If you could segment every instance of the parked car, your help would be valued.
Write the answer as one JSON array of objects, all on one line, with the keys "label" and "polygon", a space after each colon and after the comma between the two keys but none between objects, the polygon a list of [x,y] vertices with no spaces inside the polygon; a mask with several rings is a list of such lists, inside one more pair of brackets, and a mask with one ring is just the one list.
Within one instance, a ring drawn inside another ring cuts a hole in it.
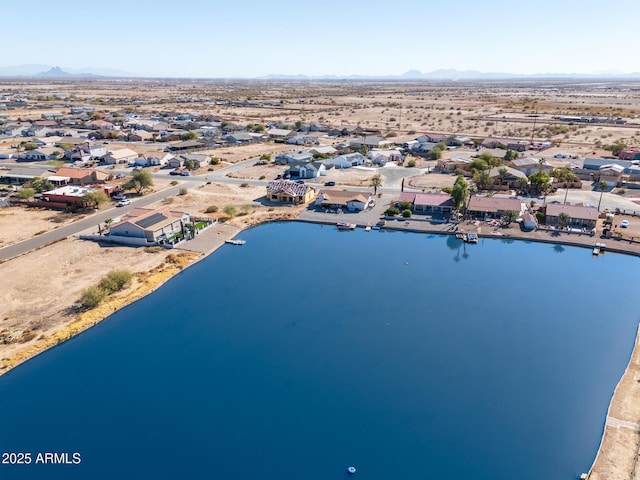
[{"label": "parked car", "polygon": [[121,173],[118,173],[115,177],[116,179],[120,179],[125,177],[125,174]]},{"label": "parked car", "polygon": [[168,173],[171,175],[180,175],[181,173],[177,170],[173,170]]},{"label": "parked car", "polygon": [[131,204],[131,201],[127,199],[122,199],[124,200],[120,200],[116,205],[118,207],[123,207]]},{"label": "parked car", "polygon": [[300,184],[304,184],[305,183],[304,180],[300,179],[295,181],[297,182],[296,183]]},{"label": "parked car", "polygon": [[182,176],[190,176],[191,174],[191,172],[187,171],[183,171],[179,174]]},{"label": "parked car", "polygon": [[620,224],[620,227],[625,228],[627,228],[629,225],[629,221],[627,220],[622,220]]},{"label": "parked car", "polygon": [[336,182],[334,181],[329,181],[324,183],[325,186],[335,186],[336,184]]},{"label": "parked car", "polygon": [[118,201],[127,199],[126,195],[119,193],[121,194],[117,194],[112,197],[114,200],[118,200]]}]

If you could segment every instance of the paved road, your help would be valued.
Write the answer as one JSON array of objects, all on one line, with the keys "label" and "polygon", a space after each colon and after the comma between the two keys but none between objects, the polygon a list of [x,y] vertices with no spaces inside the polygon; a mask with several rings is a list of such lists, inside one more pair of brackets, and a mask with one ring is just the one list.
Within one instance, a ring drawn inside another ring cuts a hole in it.
[{"label": "paved road", "polygon": [[155,192],[134,200],[128,207],[116,207],[90,215],[83,219],[34,237],[0,249],[0,260],[4,261],[60,240],[83,231],[92,227],[96,227],[100,223],[109,218],[120,216],[136,207],[143,207],[163,199],[168,196],[176,195],[181,188],[187,188],[199,185],[202,181],[188,181],[161,191]]}]

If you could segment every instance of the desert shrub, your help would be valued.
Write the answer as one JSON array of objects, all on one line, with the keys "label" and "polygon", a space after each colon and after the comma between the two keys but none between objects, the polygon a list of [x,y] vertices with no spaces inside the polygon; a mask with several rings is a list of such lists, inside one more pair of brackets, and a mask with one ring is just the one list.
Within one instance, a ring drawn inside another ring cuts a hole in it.
[{"label": "desert shrub", "polygon": [[412,215],[412,213],[410,209],[404,209],[402,212],[402,216],[405,218],[410,218]]},{"label": "desert shrub", "polygon": [[114,270],[110,272],[102,279],[98,285],[98,287],[106,292],[107,294],[116,292],[121,290],[127,286],[131,281],[132,277],[132,273],[130,271],[123,269],[119,270]]},{"label": "desert shrub", "polygon": [[85,309],[91,309],[97,307],[102,301],[106,296],[106,292],[97,286],[94,285],[89,287],[83,291],[80,298],[80,302],[81,306]]},{"label": "desert shrub", "polygon": [[158,253],[164,251],[164,248],[160,246],[148,246],[150,247],[145,247],[144,250],[147,253]]},{"label": "desert shrub", "polygon": [[241,187],[245,188],[250,186],[249,185],[249,184],[245,182],[246,183],[241,183],[240,186]]},{"label": "desert shrub", "polygon": [[187,194],[188,193],[188,189],[186,188],[181,188],[179,192],[179,195],[183,196]]},{"label": "desert shrub", "polygon": [[394,216],[399,214],[400,212],[398,208],[394,207],[390,207],[384,212],[386,216]]},{"label": "desert shrub", "polygon": [[174,180],[170,182],[170,185],[174,186],[178,184],[178,181]]},{"label": "desert shrub", "polygon": [[218,207],[214,205],[211,205],[206,208],[205,213],[215,213],[218,211]]}]

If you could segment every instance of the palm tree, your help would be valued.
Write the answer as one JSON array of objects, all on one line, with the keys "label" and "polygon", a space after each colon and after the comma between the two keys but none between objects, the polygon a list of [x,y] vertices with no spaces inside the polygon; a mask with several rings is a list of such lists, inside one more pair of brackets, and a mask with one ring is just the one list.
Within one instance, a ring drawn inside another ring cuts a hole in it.
[{"label": "palm tree", "polygon": [[509,224],[516,220],[518,216],[518,212],[517,212],[513,210],[508,210],[504,212],[504,218],[508,225]]},{"label": "palm tree", "polygon": [[521,178],[518,178],[517,182],[521,190],[522,191],[524,192],[528,184],[529,183],[527,178]]},{"label": "palm tree", "polygon": [[598,205],[598,212],[600,209],[600,207],[604,191],[605,191],[609,189],[609,187],[608,183],[604,181],[600,181],[597,185],[597,191],[598,189],[601,193]]},{"label": "palm tree", "polygon": [[370,182],[370,186],[374,188],[374,195],[378,194],[377,193],[377,189],[382,186],[382,179],[380,174],[376,174],[371,178]]},{"label": "palm tree", "polygon": [[565,226],[569,223],[570,217],[567,213],[563,212],[561,212],[558,217],[558,223],[560,227],[564,227]]}]

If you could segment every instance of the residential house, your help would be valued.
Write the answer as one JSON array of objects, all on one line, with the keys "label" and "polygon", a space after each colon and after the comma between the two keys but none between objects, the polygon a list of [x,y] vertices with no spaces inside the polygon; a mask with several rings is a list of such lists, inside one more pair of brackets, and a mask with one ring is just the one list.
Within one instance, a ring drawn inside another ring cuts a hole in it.
[{"label": "residential house", "polygon": [[498,138],[488,137],[483,140],[482,144],[481,144],[483,148],[494,149],[506,149],[508,144],[512,143],[512,140]]},{"label": "residential house", "polygon": [[424,143],[426,142],[433,143],[438,143],[447,141],[447,135],[443,134],[425,134],[415,139],[420,143]]},{"label": "residential house", "polygon": [[51,136],[45,137],[36,138],[32,140],[38,147],[53,147],[57,144],[64,141],[63,137],[57,136]]},{"label": "residential house", "polygon": [[392,142],[383,138],[383,137],[372,135],[374,136],[366,136],[348,141],[352,148],[356,148],[360,147],[364,145],[370,149],[376,148],[377,149],[384,148],[390,146]]},{"label": "residential house", "polygon": [[326,175],[326,169],[325,165],[321,162],[292,162],[287,172],[292,177],[304,178],[305,179],[315,178]]},{"label": "residential house", "polygon": [[59,158],[63,153],[60,148],[52,147],[44,147],[28,151],[23,155],[24,160],[29,161],[44,161],[55,160]]},{"label": "residential house", "polygon": [[256,141],[256,137],[255,137],[248,133],[240,132],[234,132],[236,133],[231,133],[224,136],[223,140],[227,141],[227,142],[235,144],[248,143]]},{"label": "residential house", "polygon": [[100,129],[112,130],[116,129],[116,127],[113,123],[103,120],[95,120],[87,123],[87,127],[94,130],[102,130]]},{"label": "residential house", "polygon": [[79,161],[86,162],[104,157],[108,153],[105,147],[99,144],[88,142],[84,142],[78,144],[73,148],[65,152],[65,157],[73,161]]},{"label": "residential house", "polygon": [[194,140],[188,140],[186,141],[182,141],[172,145],[167,148],[173,152],[197,149],[205,147],[205,145],[202,141]]},{"label": "residential house", "polygon": [[474,161],[470,158],[464,157],[455,157],[457,158],[445,159],[439,159],[437,163],[437,168],[443,172],[452,173],[458,171],[465,171],[470,172],[470,164]]},{"label": "residential house", "polygon": [[175,157],[171,154],[168,153],[163,156],[162,155],[156,156],[151,156],[147,157],[149,161],[149,165],[152,166],[163,166],[167,165],[170,160],[174,158]]},{"label": "residential house", "polygon": [[470,147],[474,145],[474,144],[473,140],[469,137],[463,136],[454,136],[456,137],[449,138],[447,141],[447,145],[450,146],[455,147],[466,146]]},{"label": "residential house", "polygon": [[403,192],[400,197],[399,202],[410,202],[412,205],[412,209],[415,213],[434,214],[451,214],[454,206],[453,199],[450,195],[443,193],[425,193]]},{"label": "residential house", "polygon": [[332,155],[336,153],[337,153],[337,149],[332,146],[327,145],[327,146],[322,145],[324,146],[316,146],[309,149],[309,152],[313,154]]},{"label": "residential house", "polygon": [[609,187],[622,186],[625,175],[624,176],[625,169],[623,166],[615,164],[606,164],[608,165],[603,165],[598,169],[598,173],[594,177],[594,182],[598,183],[601,182],[605,182]]},{"label": "residential house", "polygon": [[287,143],[294,145],[315,145],[319,143],[316,137],[309,135],[296,135],[288,138]]},{"label": "residential house", "polygon": [[621,153],[617,156],[621,159],[626,160],[640,160],[640,148],[636,147],[628,147],[619,152]]},{"label": "residential house", "polygon": [[35,137],[44,137],[54,133],[54,130],[52,128],[45,126],[33,126],[26,130],[22,132],[22,136]]},{"label": "residential house", "polygon": [[293,130],[284,129],[276,128],[271,128],[266,131],[266,133],[270,138],[276,140],[280,139],[281,140],[287,139],[293,136],[297,133]]},{"label": "residential house", "polygon": [[339,168],[348,168],[365,164],[367,160],[365,156],[357,152],[355,153],[345,154],[333,158],[329,160],[334,167]]},{"label": "residential house", "polygon": [[520,187],[520,179],[528,180],[527,175],[520,171],[507,166],[502,166],[498,167],[495,167],[488,171],[488,175],[493,183],[493,188],[498,189],[516,189]]},{"label": "residential house", "polygon": [[389,162],[397,162],[402,163],[404,159],[401,153],[398,149],[371,149],[368,153],[368,157],[374,164],[383,165]]},{"label": "residential house", "polygon": [[130,161],[135,161],[138,157],[138,153],[134,151],[127,148],[123,148],[125,149],[112,150],[102,157],[102,161],[107,164],[117,164],[126,163]]},{"label": "residential house", "polygon": [[180,157],[173,157],[168,160],[167,163],[168,166],[174,169],[181,168],[184,164],[184,159]]},{"label": "residential house", "polygon": [[283,152],[275,156],[275,162],[279,164],[284,164],[296,162],[309,162],[313,160],[313,153],[310,151],[301,151],[294,152]]},{"label": "residential house", "polygon": [[209,155],[187,154],[180,154],[179,156],[185,161],[190,160],[193,164],[196,169],[203,167],[210,163],[211,158]]},{"label": "residential house", "polygon": [[527,150],[530,145],[530,142],[521,140],[522,141],[509,141],[506,145],[506,146],[508,150],[512,150],[518,152],[523,152]]},{"label": "residential house", "polygon": [[534,173],[541,170],[549,174],[554,167],[545,160],[532,157],[528,157],[526,158],[519,158],[514,160],[510,162],[513,168],[525,174],[527,177]]},{"label": "residential house", "polygon": [[328,130],[328,135],[333,136],[344,136],[361,135],[364,131],[362,128],[356,125],[348,125],[350,126],[345,126],[333,128]]},{"label": "residential house", "polygon": [[478,195],[472,195],[469,199],[467,207],[467,212],[471,217],[483,219],[486,218],[499,218],[503,216],[506,211],[516,211],[519,215],[523,208],[521,201],[517,198],[509,197],[508,198],[495,196],[490,197]]},{"label": "residential house", "polygon": [[148,131],[144,130],[133,130],[126,135],[126,140],[130,142],[135,142],[150,141],[154,139],[154,134]]},{"label": "residential house", "polygon": [[419,142],[412,145],[411,149],[411,153],[415,155],[424,156],[428,155],[431,151],[437,147],[437,144],[429,142]]},{"label": "residential house", "polygon": [[571,227],[576,227],[595,228],[599,214],[598,209],[594,207],[590,207],[580,204],[571,204],[551,203],[546,205],[546,216],[545,221],[547,225],[561,225],[560,216],[563,213],[569,217],[563,225]]},{"label": "residential house", "polygon": [[104,184],[111,174],[101,169],[75,168],[64,167],[56,170],[56,176],[69,178],[68,183],[72,185],[79,186],[98,184]]},{"label": "residential house", "polygon": [[268,200],[274,202],[298,204],[303,204],[312,200],[315,194],[315,190],[311,187],[305,184],[300,184],[290,181],[282,180],[280,181],[272,181],[267,184],[267,196]]},{"label": "residential house", "polygon": [[363,211],[374,202],[369,193],[361,192],[353,192],[337,190],[322,190],[316,200],[315,205],[323,208],[336,209],[340,209],[348,211]]},{"label": "residential house", "polygon": [[136,208],[131,211],[122,217],[120,222],[111,225],[107,237],[111,241],[123,243],[143,245],[170,243],[173,236],[184,234],[184,225],[190,222],[190,217],[188,213],[180,211],[176,211],[165,209],[156,209]]},{"label": "residential house", "polygon": [[87,204],[84,199],[85,194],[101,190],[98,188],[93,188],[71,185],[65,185],[49,191],[41,193],[44,201],[51,202],[54,208],[67,208],[71,207],[80,208],[85,207]]}]

